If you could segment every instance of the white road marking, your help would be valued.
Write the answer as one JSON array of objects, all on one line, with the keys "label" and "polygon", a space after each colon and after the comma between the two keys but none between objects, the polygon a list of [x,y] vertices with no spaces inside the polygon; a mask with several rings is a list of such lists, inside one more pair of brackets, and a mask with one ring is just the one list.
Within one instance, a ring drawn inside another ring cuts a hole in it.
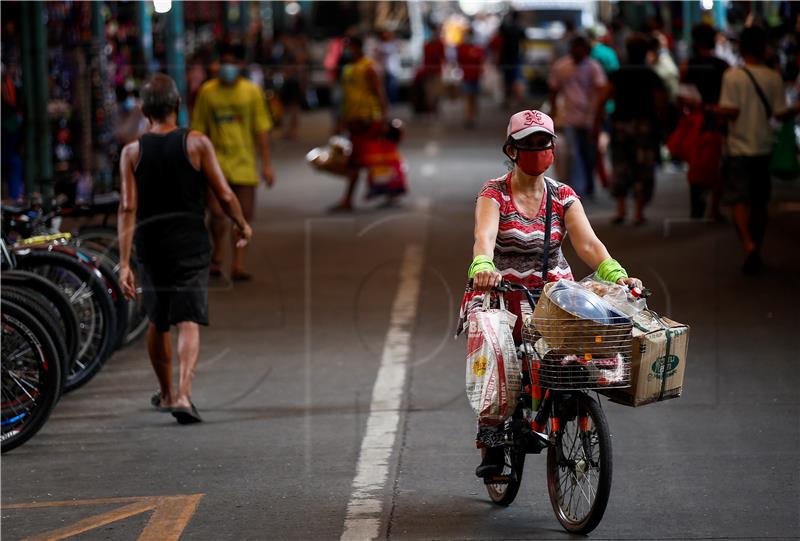
[{"label": "white road marking", "polygon": [[430,163],[426,163],[421,166],[421,175],[424,177],[432,177],[437,174],[438,170],[435,164]]},{"label": "white road marking", "polygon": [[397,293],[394,300],[386,339],[379,369],[373,390],[369,416],[360,451],[341,541],[363,541],[376,539],[379,535],[383,505],[383,492],[389,475],[390,461],[397,437],[400,421],[400,408],[402,404],[411,348],[411,329],[417,312],[424,255],[422,244],[410,244],[405,250],[401,267]]},{"label": "white road marking", "polygon": [[427,157],[435,158],[439,155],[440,151],[440,146],[438,142],[434,141],[429,141],[424,148],[424,152]]}]

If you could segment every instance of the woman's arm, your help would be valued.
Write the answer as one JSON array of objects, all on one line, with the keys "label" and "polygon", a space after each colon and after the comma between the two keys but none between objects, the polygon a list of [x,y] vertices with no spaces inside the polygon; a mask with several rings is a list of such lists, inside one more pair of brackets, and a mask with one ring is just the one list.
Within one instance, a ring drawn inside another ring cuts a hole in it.
[{"label": "woman's arm", "polygon": [[[575,201],[567,210],[565,214],[566,227],[573,247],[580,258],[585,263],[594,271],[605,261],[611,258],[610,254],[605,246],[596,235],[587,217],[580,201]],[[626,277],[616,281],[619,283],[641,287],[641,281],[635,278]]]},{"label": "woman's arm", "polygon": [[599,266],[601,262],[611,257],[608,251],[604,245],[596,235],[586,215],[583,207],[580,201],[576,200],[567,210],[565,214],[565,220],[567,229],[572,245],[580,259],[594,270]]},{"label": "woman's arm", "polygon": [[[476,204],[473,257],[482,256],[492,261],[499,225],[500,212],[496,202],[486,197],[478,197]],[[502,277],[496,270],[485,270],[474,273],[473,286],[477,291],[486,291],[500,284]]]}]

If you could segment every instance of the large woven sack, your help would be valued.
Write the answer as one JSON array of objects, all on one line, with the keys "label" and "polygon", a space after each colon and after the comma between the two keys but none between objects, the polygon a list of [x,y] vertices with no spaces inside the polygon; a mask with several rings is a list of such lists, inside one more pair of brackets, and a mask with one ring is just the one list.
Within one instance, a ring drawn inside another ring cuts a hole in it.
[{"label": "large woven sack", "polygon": [[483,307],[472,311],[467,318],[468,337],[467,342],[466,373],[466,390],[468,399],[480,423],[490,425],[501,424],[512,415],[518,401],[521,385],[521,365],[517,356],[513,336],[513,329],[517,316],[506,310],[501,298],[499,310],[489,308],[490,293],[486,293]]}]

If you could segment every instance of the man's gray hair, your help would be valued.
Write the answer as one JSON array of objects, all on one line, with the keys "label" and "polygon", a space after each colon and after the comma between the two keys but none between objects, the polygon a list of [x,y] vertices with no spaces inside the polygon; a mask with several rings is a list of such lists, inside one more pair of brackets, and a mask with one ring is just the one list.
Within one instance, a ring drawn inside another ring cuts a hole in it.
[{"label": "man's gray hair", "polygon": [[163,120],[172,113],[177,111],[180,101],[180,95],[175,81],[167,75],[161,73],[157,73],[150,78],[141,90],[142,106],[142,111],[146,117],[156,120]]}]

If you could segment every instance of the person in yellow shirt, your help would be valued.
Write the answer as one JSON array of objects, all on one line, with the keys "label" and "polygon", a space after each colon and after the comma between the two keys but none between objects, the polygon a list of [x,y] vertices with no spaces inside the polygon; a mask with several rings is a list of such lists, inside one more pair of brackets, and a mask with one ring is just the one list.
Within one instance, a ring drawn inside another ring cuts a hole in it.
[{"label": "person in yellow shirt", "polygon": [[364,145],[365,141],[380,135],[385,127],[387,104],[381,77],[374,61],[364,55],[362,38],[354,37],[347,38],[351,62],[344,66],[340,79],[343,92],[339,130],[345,130],[349,133],[352,145],[352,151],[349,165],[348,184],[342,200],[330,210],[334,211],[352,211],[352,200],[360,171],[365,166]]},{"label": "person in yellow shirt", "polygon": [[[213,144],[223,173],[238,198],[247,222],[252,221],[255,211],[255,195],[259,180],[256,151],[260,153],[260,176],[270,188],[274,182],[274,174],[271,167],[269,147],[269,132],[273,124],[267,112],[263,92],[258,86],[241,76],[244,59],[244,51],[242,46],[228,46],[221,51],[219,76],[205,83],[199,90],[192,114],[192,128],[207,135]],[[209,203],[211,232],[213,241],[213,248],[210,272],[211,276],[220,276],[224,251],[224,244],[228,226],[222,208],[214,198],[210,196]],[[251,279],[251,275],[245,271],[245,248],[236,247],[234,241],[231,276],[233,281],[243,281]]]}]

